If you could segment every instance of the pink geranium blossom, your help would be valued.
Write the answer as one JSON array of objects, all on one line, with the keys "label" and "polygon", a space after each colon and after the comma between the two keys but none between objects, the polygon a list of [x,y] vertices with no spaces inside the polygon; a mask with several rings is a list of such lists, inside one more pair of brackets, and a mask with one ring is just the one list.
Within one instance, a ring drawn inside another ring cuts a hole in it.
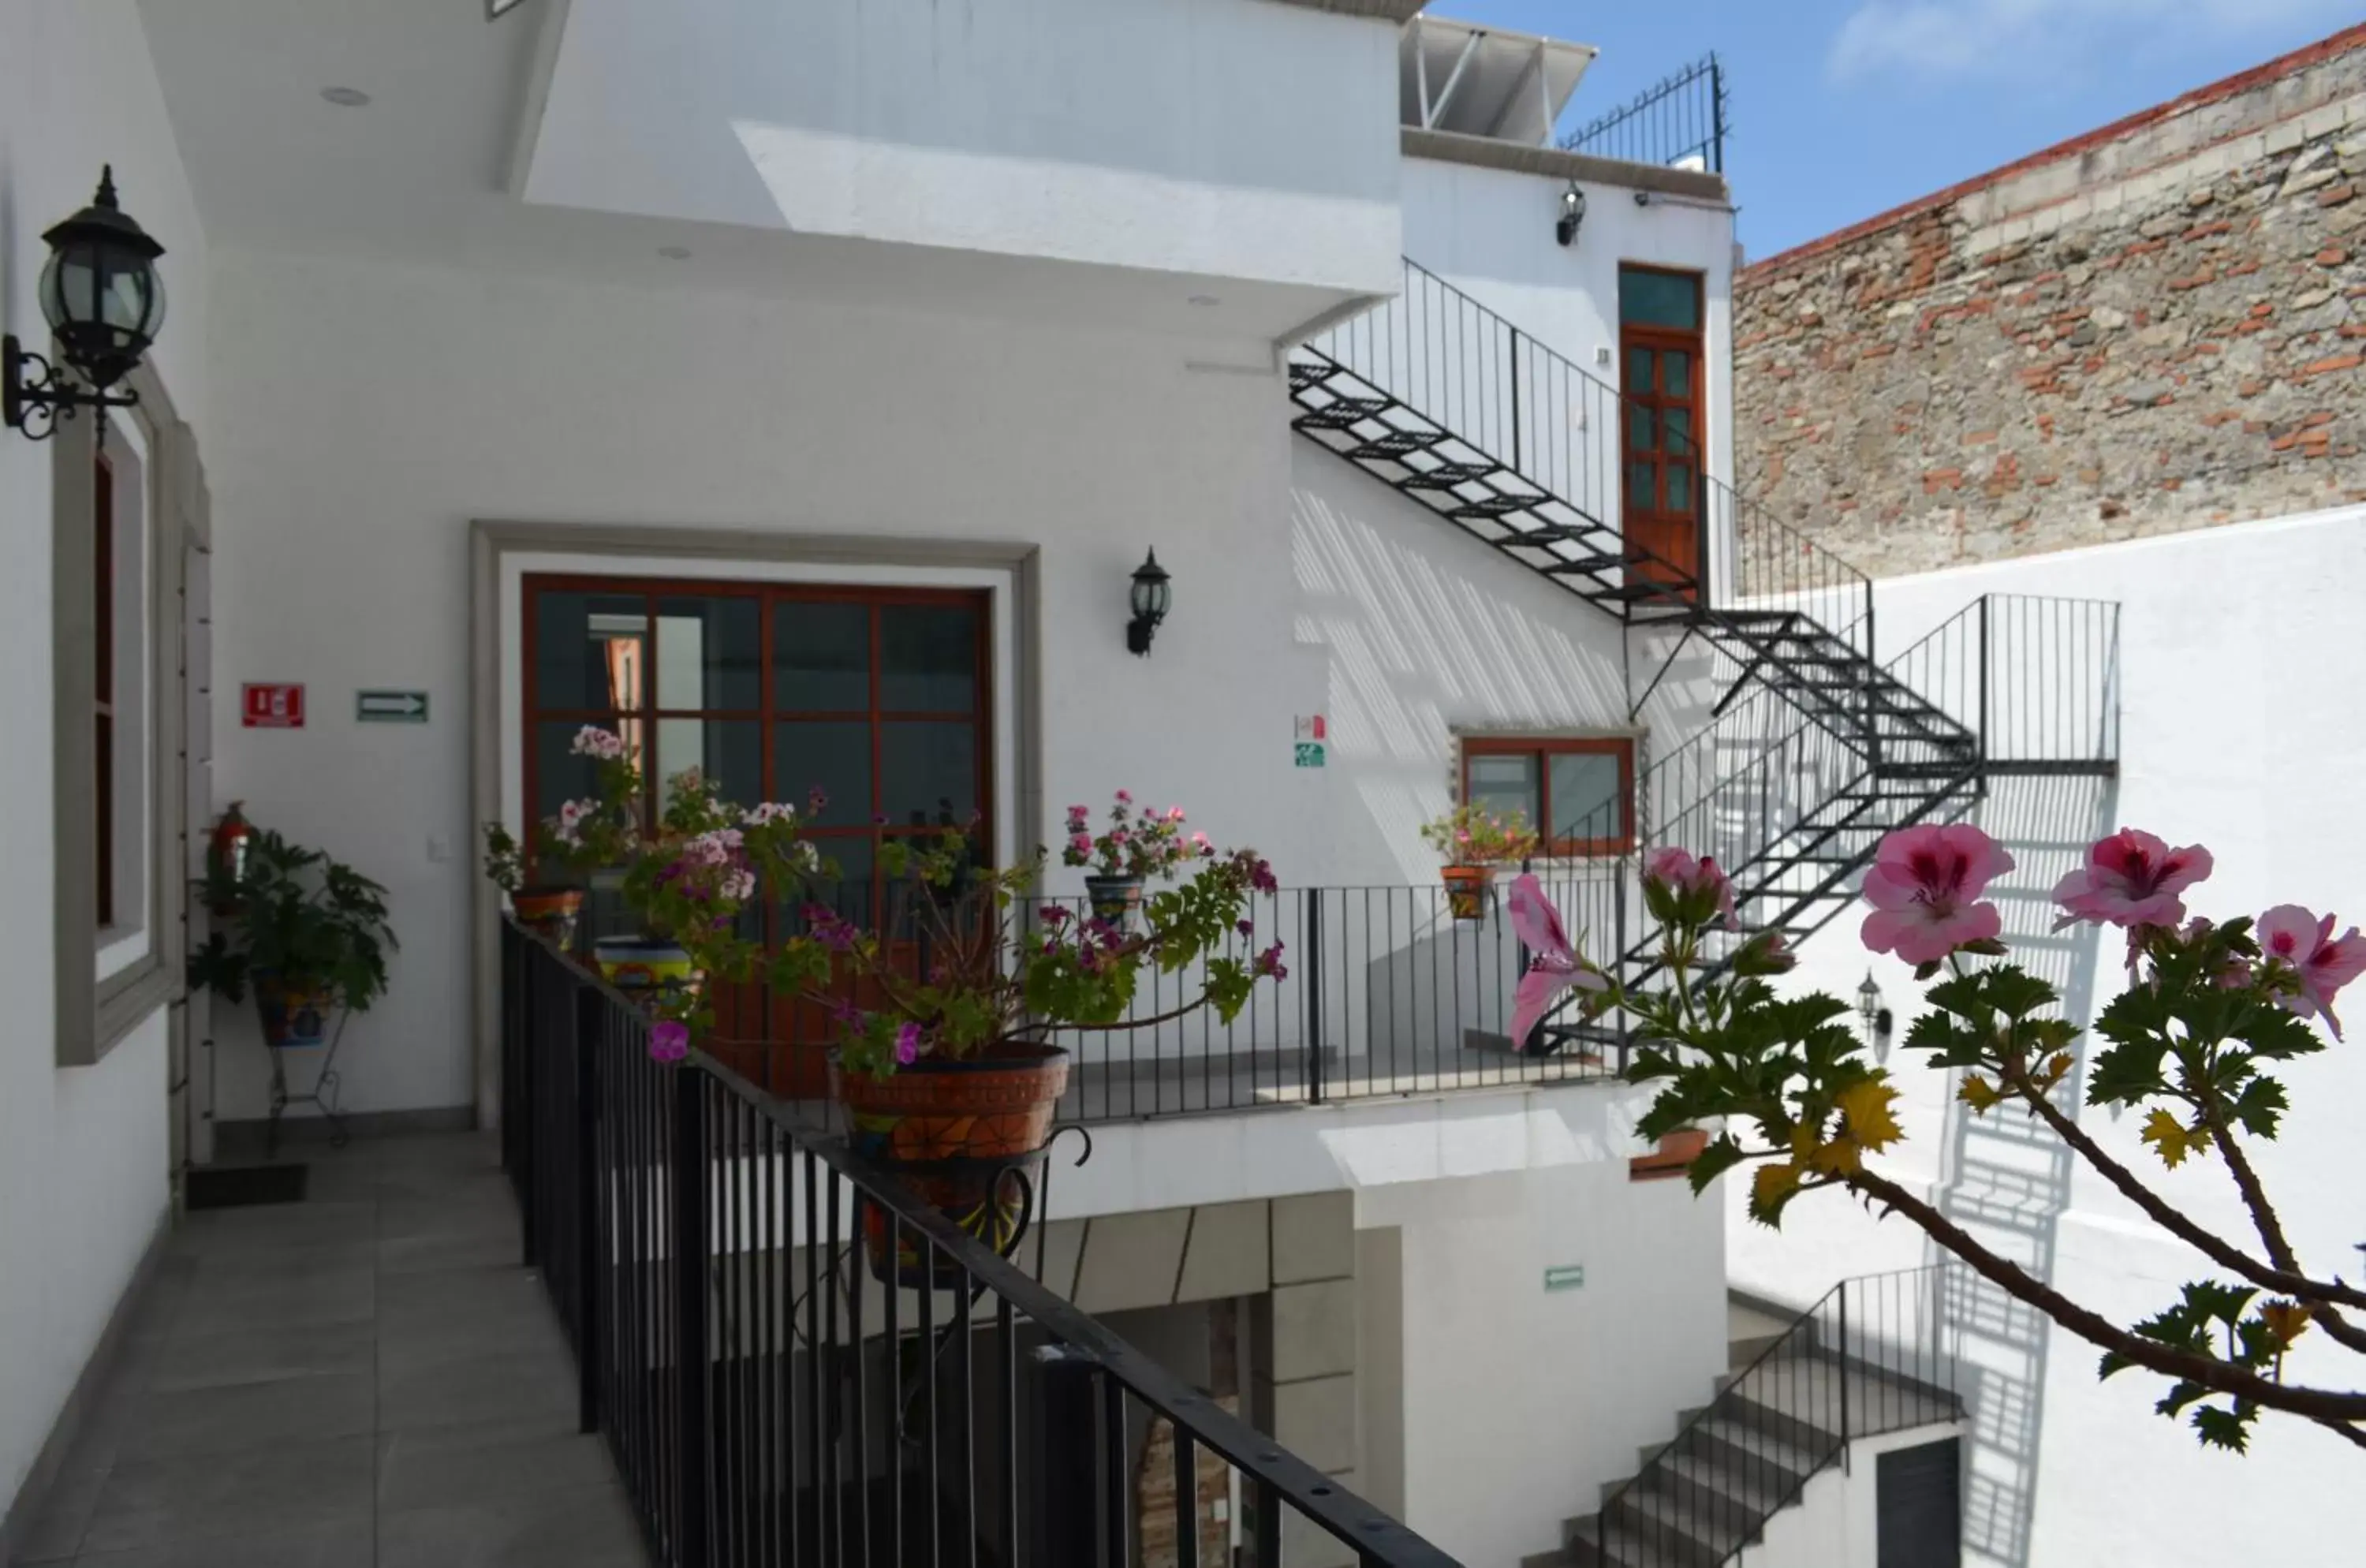
[{"label": "pink geranium blossom", "polygon": [[2141,829],[2124,829],[2090,845],[2087,863],[2065,876],[2053,891],[2054,899],[2066,910],[2056,930],[2082,920],[2135,928],[2143,926],[2175,927],[2186,917],[2180,893],[2209,874],[2214,865],[2210,852],[2197,844],[2170,849],[2161,839]]},{"label": "pink geranium blossom", "polygon": [[918,1058],[922,1042],[922,1029],[917,1022],[906,1021],[899,1026],[896,1032],[894,1052],[896,1062],[903,1066],[909,1066]]},{"label": "pink geranium blossom", "polygon": [[1991,879],[2013,867],[2013,858],[1978,828],[1967,824],[1910,827],[1887,835],[1877,848],[1875,865],[1866,873],[1862,894],[1874,909],[1862,925],[1862,939],[1870,951],[1893,953],[1907,963],[1919,964],[1942,961],[1967,942],[1995,939],[2002,929],[2001,914],[1995,906],[1978,899]]},{"label": "pink geranium blossom", "polygon": [[663,1063],[675,1063],[685,1058],[688,1053],[689,1031],[687,1024],[678,1021],[665,1020],[653,1024],[649,1038],[649,1054],[654,1060]]},{"label": "pink geranium blossom", "polygon": [[2337,918],[2330,913],[2320,919],[2298,904],[2273,907],[2259,917],[2256,932],[2265,958],[2292,970],[2297,989],[2281,994],[2284,1005],[2301,1016],[2322,1015],[2337,1041],[2341,1038],[2340,1027],[2331,1006],[2336,994],[2366,970],[2366,942],[2355,925],[2338,939],[2333,934]]},{"label": "pink geranium blossom", "polygon": [[1718,915],[1729,931],[1740,931],[1731,883],[1711,857],[1696,857],[1678,847],[1662,847],[1647,854],[1643,874],[1647,883],[1658,883],[1678,900],[1697,900]]},{"label": "pink geranium blossom", "polygon": [[1518,983],[1509,1033],[1515,1051],[1520,1049],[1562,991],[1572,988],[1598,992],[1607,989],[1607,979],[1585,962],[1568,937],[1557,908],[1545,896],[1534,874],[1523,874],[1514,882],[1507,899],[1510,917],[1519,940],[1533,954],[1530,968]]}]

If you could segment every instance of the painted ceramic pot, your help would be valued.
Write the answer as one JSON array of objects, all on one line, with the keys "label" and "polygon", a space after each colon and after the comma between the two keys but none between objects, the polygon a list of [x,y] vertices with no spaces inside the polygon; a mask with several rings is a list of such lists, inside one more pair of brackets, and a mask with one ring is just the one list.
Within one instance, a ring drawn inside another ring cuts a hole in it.
[{"label": "painted ceramic pot", "polygon": [[272,1049],[316,1047],[325,1043],[335,999],[330,987],[285,984],[276,974],[263,972],[254,976],[255,998],[265,1043]]},{"label": "painted ceramic pot", "polygon": [[627,992],[658,990],[691,985],[694,977],[692,959],[684,950],[669,941],[639,937],[598,938],[593,944],[594,964],[602,976],[617,988]]},{"label": "painted ceramic pot", "polygon": [[[1023,1043],[997,1045],[967,1061],[924,1058],[883,1079],[844,1071],[833,1057],[830,1075],[833,1094],[846,1113],[851,1149],[866,1157],[894,1164],[908,1188],[965,1232],[1006,1258],[1014,1253],[1028,1230],[1053,1115],[1069,1077],[1069,1055],[1057,1047]],[[959,1265],[940,1257],[931,1269],[917,1233],[890,1233],[889,1215],[875,1204],[862,1203],[861,1223],[874,1275],[905,1285],[951,1286],[963,1277]]]},{"label": "painted ceramic pot", "polygon": [[563,952],[571,951],[585,895],[581,889],[549,886],[524,886],[510,896],[513,910],[520,924],[547,941]]},{"label": "painted ceramic pot", "polygon": [[1483,919],[1494,875],[1493,866],[1445,866],[1442,871],[1449,911],[1455,920],[1476,921]]},{"label": "painted ceramic pot", "polygon": [[1131,931],[1140,908],[1144,894],[1143,879],[1135,875],[1087,876],[1086,880],[1087,900],[1094,917],[1121,931]]}]

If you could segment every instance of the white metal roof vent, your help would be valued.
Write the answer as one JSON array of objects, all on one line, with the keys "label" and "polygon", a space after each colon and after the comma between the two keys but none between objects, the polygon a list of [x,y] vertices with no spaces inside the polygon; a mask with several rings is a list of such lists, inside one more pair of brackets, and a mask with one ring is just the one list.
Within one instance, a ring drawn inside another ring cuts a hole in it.
[{"label": "white metal roof vent", "polygon": [[1407,126],[1474,135],[1534,146],[1548,145],[1561,111],[1599,50],[1593,47],[1424,15],[1407,23],[1401,39],[1401,120]]}]

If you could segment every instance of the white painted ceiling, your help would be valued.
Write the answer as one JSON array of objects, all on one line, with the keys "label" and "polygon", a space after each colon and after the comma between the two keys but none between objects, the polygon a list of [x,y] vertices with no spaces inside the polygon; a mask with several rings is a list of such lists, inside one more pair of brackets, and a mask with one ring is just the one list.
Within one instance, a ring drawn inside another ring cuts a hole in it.
[{"label": "white painted ceiling", "polygon": [[[242,251],[368,258],[632,286],[801,298],[847,306],[949,310],[1206,338],[1273,338],[1332,305],[1337,295],[1308,288],[1107,267],[529,204],[510,191],[520,127],[535,125],[535,51],[561,0],[532,0],[490,25],[481,0],[138,0],[151,50],[209,243],[228,268]],[[356,88],[372,97],[365,107],[338,107],[320,96],[327,87]]]}]

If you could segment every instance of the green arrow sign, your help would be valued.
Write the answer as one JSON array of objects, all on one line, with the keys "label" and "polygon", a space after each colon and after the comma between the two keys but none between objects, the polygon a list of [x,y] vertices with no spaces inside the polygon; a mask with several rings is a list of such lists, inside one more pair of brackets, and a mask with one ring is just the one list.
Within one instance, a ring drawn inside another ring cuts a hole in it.
[{"label": "green arrow sign", "polygon": [[356,721],[366,723],[427,723],[429,716],[429,696],[424,690],[364,690],[356,692]]}]

